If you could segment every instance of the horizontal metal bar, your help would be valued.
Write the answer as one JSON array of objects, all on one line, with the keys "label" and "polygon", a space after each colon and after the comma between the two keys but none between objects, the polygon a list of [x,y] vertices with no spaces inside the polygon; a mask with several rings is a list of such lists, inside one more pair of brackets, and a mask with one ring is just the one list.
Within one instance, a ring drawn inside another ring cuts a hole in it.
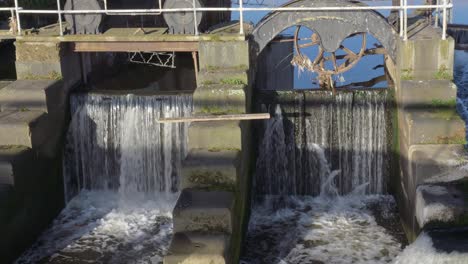
[{"label": "horizontal metal bar", "polygon": [[[14,10],[12,11],[17,10],[13,7],[9,8],[10,7],[4,8],[6,7],[0,7],[0,11],[10,11]],[[23,8],[19,8],[20,10]]]},{"label": "horizontal metal bar", "polygon": [[[214,7],[186,8],[180,8],[166,9],[162,8],[156,9],[131,9],[109,10],[64,10],[60,12],[63,14],[94,14],[117,13],[123,14],[128,13],[149,13],[172,12],[207,11],[251,11],[305,11],[341,11],[345,10],[349,11],[370,10],[401,10],[405,8],[401,6],[347,6],[343,7],[245,7],[241,8],[231,7],[230,8]],[[433,9],[438,7],[441,8],[452,8],[454,4],[449,4],[445,5],[408,5],[405,9]],[[56,14],[60,11],[54,10],[18,10],[19,13],[26,14]]]},{"label": "horizontal metal bar", "polygon": [[270,119],[270,113],[257,113],[255,114],[244,114],[222,115],[217,115],[195,116],[186,117],[168,118],[161,118],[156,122],[163,123],[170,123],[193,122],[197,122],[220,121],[243,120],[255,120]]},{"label": "horizontal metal bar", "polygon": [[178,52],[187,52],[198,51],[199,47],[198,42],[180,41],[182,42],[170,42],[158,41],[152,42],[150,41],[146,42],[124,41],[109,42],[103,41],[87,41],[83,42],[74,42],[72,49],[75,52],[139,52],[137,51],[146,52],[154,52],[158,51],[163,52],[167,52],[171,51]]}]

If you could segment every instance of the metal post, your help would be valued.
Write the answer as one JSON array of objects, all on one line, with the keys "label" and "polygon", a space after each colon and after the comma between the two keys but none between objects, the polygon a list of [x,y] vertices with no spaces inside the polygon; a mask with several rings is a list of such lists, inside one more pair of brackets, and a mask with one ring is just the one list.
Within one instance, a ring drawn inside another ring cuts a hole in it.
[{"label": "metal post", "polygon": [[404,25],[403,8],[402,10],[403,6],[403,0],[400,0],[400,7],[399,11],[400,17],[400,37],[403,37],[404,26],[403,23]]},{"label": "metal post", "polygon": [[442,40],[444,40],[446,39],[447,23],[447,0],[443,0],[443,5],[444,3],[443,10],[443,21],[442,36]]},{"label": "metal post", "polygon": [[60,36],[63,36],[63,26],[62,22],[61,13],[60,0],[57,0],[57,4],[58,18],[59,28],[60,32]]},{"label": "metal post", "polygon": [[16,0],[14,1],[15,5],[15,9],[17,24],[18,35],[21,35],[22,33],[21,25],[20,20],[19,9],[18,4],[18,0]]},{"label": "metal post", "polygon": [[436,27],[438,27],[439,15],[440,11],[439,8],[440,0],[437,0],[436,2],[437,6],[435,16],[434,27],[438,28]]},{"label": "metal post", "polygon": [[408,12],[407,4],[407,0],[404,0],[404,35],[403,39],[406,41],[408,38],[407,34],[408,24],[408,17],[407,10]]},{"label": "metal post", "polygon": [[197,22],[197,18],[196,5],[195,0],[191,1],[193,2],[193,7],[194,19],[194,23],[195,35],[199,35]]},{"label": "metal post", "polygon": [[244,29],[243,25],[244,27],[243,19],[244,21],[243,16],[243,0],[239,0],[240,14],[240,21],[239,19],[240,27],[240,32],[239,32],[242,36],[244,33]]},{"label": "metal post", "polygon": [[196,83],[198,83],[198,76],[199,72],[198,67],[198,58],[197,53],[198,52],[194,51],[193,50],[192,55],[194,65],[195,75]]}]

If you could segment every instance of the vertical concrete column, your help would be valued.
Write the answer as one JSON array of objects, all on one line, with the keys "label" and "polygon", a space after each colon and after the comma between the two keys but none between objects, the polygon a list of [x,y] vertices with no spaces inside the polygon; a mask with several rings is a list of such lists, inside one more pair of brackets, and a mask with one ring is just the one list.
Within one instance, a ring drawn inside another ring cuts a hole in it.
[{"label": "vertical concrete column", "polygon": [[[464,161],[465,152],[464,147],[466,143],[465,123],[459,116],[456,109],[456,100],[457,88],[453,81],[454,42],[452,38],[441,40],[438,32],[434,30],[433,35],[427,32],[404,41],[400,41],[398,46],[397,77],[395,84],[397,90],[395,96],[397,108],[398,124],[398,150],[400,158],[400,177],[395,184],[397,191],[397,198],[405,230],[410,240],[414,240],[421,230],[439,225],[439,227],[455,225],[460,220],[456,217],[441,219],[440,212],[430,211],[436,204],[446,212],[453,210],[465,211],[454,205],[458,203],[454,198],[451,202],[447,195],[436,196],[422,193],[429,189],[434,191],[433,187],[423,187],[427,185],[445,186],[446,184],[457,186],[457,169]],[[433,212],[422,215],[417,212]],[[430,196],[430,200],[424,199]]]},{"label": "vertical concrete column", "polygon": [[[238,121],[222,121],[220,122],[200,122],[192,123],[189,129],[189,153],[183,163],[181,185],[182,193],[174,211],[174,238],[170,246],[169,255],[165,257],[164,263],[237,263],[240,252],[247,201],[250,159],[249,152],[249,124]],[[198,84],[193,96],[194,104],[194,115],[239,114],[249,112],[249,49],[247,41],[235,41],[231,42],[201,42],[199,53],[200,70]],[[201,243],[203,247],[194,247]]]}]

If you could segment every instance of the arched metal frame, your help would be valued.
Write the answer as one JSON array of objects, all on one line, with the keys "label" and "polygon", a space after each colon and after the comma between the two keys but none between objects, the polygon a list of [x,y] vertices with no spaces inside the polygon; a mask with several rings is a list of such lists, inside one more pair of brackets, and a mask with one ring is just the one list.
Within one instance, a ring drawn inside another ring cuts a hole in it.
[{"label": "arched metal frame", "polygon": [[[386,18],[375,11],[371,10],[353,11],[342,10],[340,11],[305,11],[273,12],[260,21],[252,33],[251,39],[253,43],[254,54],[257,55],[265,48],[267,44],[283,31],[288,28],[294,26],[304,26],[314,30],[319,35],[323,50],[327,52],[334,52],[339,48],[341,44],[348,36],[359,33],[368,33],[375,37],[382,45],[391,59],[396,63],[396,51],[398,35],[394,28],[387,22]],[[362,3],[345,0],[321,0],[317,1],[305,0],[298,0],[285,5],[289,7],[312,7],[341,6],[361,6]]]}]

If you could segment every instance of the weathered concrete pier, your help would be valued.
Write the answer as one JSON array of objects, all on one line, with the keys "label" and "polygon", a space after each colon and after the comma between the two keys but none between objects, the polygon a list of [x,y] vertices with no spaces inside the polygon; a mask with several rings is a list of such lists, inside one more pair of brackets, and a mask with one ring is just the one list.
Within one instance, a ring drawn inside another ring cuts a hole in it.
[{"label": "weathered concrete pier", "polygon": [[[270,85],[262,83],[267,70],[260,68],[261,61],[269,61],[263,50],[279,43],[295,40],[291,38],[281,39],[277,36],[287,28],[299,26],[295,36],[301,27],[314,29],[309,46],[320,45],[321,55],[309,63],[293,62],[311,71],[320,73],[331,94],[340,93],[330,77],[343,72],[367,54],[382,54],[389,83],[391,126],[392,159],[389,192],[396,197],[403,227],[409,240],[414,241],[421,232],[436,229],[450,236],[449,229],[468,227],[467,174],[458,168],[466,163],[466,125],[456,110],[457,88],[453,81],[453,69],[455,42],[422,18],[413,18],[403,34],[389,21],[374,10],[360,9],[362,5],[346,1],[303,1],[287,4],[289,8],[312,8],[300,11],[275,10],[256,25],[233,23],[199,35],[169,34],[167,28],[157,27],[125,28],[110,28],[97,35],[62,34],[62,23],[35,30],[23,30],[21,36],[3,32],[0,37],[14,42],[16,80],[0,81],[0,234],[0,260],[11,261],[33,242],[64,206],[62,170],[62,154],[65,135],[71,119],[69,101],[71,92],[92,89],[93,81],[106,79],[103,73],[119,64],[117,59],[106,65],[106,53],[166,53],[182,54],[183,67],[160,72],[154,77],[160,90],[189,90],[193,97],[193,117],[208,116],[240,115],[254,113],[255,88]],[[188,153],[181,164],[179,189],[181,193],[173,212],[173,237],[163,263],[238,263],[249,215],[253,174],[256,160],[252,125],[254,120],[222,120],[191,123],[188,132]],[[349,35],[370,34],[382,45],[370,51],[365,44],[357,54],[341,45]],[[277,82],[293,82],[291,69],[284,77],[275,76]],[[338,7],[342,5],[350,9],[326,10],[325,6]],[[323,67],[326,61],[334,63],[328,71]],[[337,62],[340,55],[346,60],[341,66]],[[340,48],[346,55],[334,54]],[[270,58],[280,64],[280,58]],[[244,32],[238,34],[241,24]]]}]

